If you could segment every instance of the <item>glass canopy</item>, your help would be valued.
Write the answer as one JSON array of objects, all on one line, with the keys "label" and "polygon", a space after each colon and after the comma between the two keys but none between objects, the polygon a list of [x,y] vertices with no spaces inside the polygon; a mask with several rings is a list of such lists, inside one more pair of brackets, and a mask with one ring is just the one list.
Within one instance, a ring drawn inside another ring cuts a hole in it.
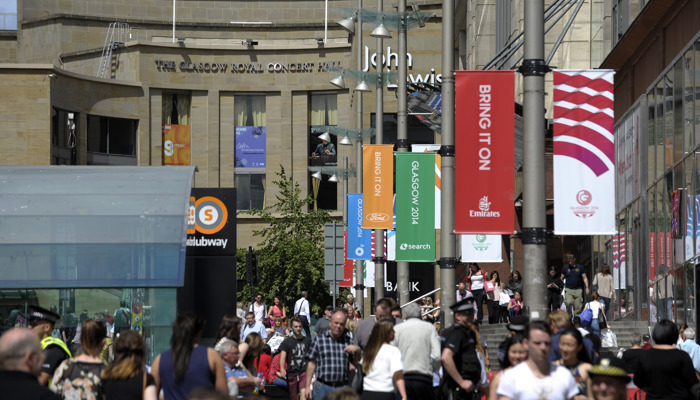
[{"label": "glass canopy", "polygon": [[171,287],[183,285],[186,247],[186,221],[193,176],[195,167],[39,166],[0,166],[0,288],[86,288],[109,287]]}]

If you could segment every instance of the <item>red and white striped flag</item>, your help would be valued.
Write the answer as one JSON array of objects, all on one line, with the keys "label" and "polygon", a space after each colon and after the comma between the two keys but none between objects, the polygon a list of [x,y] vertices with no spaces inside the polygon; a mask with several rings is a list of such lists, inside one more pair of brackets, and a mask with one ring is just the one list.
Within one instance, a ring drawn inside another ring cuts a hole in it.
[{"label": "red and white striped flag", "polygon": [[576,235],[595,234],[611,234],[615,232],[615,153],[613,129],[614,125],[614,103],[613,86],[614,70],[560,70],[554,72],[554,223],[555,233]]}]

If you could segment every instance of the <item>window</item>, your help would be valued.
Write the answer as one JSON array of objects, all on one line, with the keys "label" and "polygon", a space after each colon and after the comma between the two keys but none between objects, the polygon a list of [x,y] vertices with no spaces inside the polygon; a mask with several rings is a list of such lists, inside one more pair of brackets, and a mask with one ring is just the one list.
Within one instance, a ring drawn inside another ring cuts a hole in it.
[{"label": "window", "polygon": [[234,119],[235,129],[234,152],[235,173],[234,184],[237,190],[237,210],[261,209],[265,208],[266,160],[266,99],[264,95],[241,94],[234,96]]},{"label": "window", "polygon": [[76,134],[78,131],[78,114],[68,112],[63,110],[53,109],[52,114],[51,145],[51,165],[76,165]]},{"label": "window", "polygon": [[136,144],[138,120],[88,115],[87,122],[87,144],[88,158],[87,163],[91,165],[137,165],[136,150]]},{"label": "window", "polygon": [[17,0],[6,0],[4,1],[0,1],[0,31],[17,31]]},{"label": "window", "polygon": [[[328,180],[337,171],[337,137],[328,133],[328,126],[337,126],[338,109],[337,104],[337,95],[333,93],[315,93],[310,96],[309,119],[310,123],[308,155],[309,153],[309,186],[312,190],[314,201],[313,209],[337,210],[337,183]],[[321,179],[315,179],[311,174],[321,172]]]}]

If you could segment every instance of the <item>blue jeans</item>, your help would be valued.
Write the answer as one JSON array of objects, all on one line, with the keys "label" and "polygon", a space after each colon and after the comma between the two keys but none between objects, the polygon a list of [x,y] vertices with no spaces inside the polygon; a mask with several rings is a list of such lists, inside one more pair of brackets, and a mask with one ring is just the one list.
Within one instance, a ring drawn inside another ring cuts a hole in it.
[{"label": "blue jeans", "polygon": [[657,305],[658,321],[660,321],[664,319],[673,320],[672,310],[672,306],[673,298],[660,298]]},{"label": "blue jeans", "polygon": [[272,382],[270,382],[274,385],[286,387],[288,387],[288,385],[287,381],[279,377],[276,379]]},{"label": "blue jeans", "polygon": [[324,400],[329,394],[346,386],[335,387],[324,384],[318,381],[316,381],[313,386],[312,397],[313,395],[313,400]]},{"label": "blue jeans", "polygon": [[606,320],[610,320],[611,318],[611,311],[610,306],[611,302],[611,298],[601,296],[600,299],[601,301],[604,305]]},{"label": "blue jeans", "polygon": [[601,332],[601,330],[597,318],[593,318],[589,327],[589,332],[590,332],[597,336],[600,336]]}]

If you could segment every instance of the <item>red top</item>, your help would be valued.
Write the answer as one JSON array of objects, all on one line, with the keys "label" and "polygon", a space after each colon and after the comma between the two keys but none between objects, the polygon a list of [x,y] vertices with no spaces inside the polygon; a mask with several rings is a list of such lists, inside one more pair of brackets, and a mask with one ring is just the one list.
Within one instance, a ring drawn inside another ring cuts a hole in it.
[{"label": "red top", "polygon": [[266,377],[266,381],[270,383],[274,382],[279,377],[276,373],[280,371],[280,358],[281,354],[277,354],[272,360],[270,368],[268,373]]},{"label": "red top", "polygon": [[270,369],[272,358],[271,356],[263,353],[259,357],[254,360],[254,366],[255,364],[257,374],[261,374],[266,377],[267,377]]}]

